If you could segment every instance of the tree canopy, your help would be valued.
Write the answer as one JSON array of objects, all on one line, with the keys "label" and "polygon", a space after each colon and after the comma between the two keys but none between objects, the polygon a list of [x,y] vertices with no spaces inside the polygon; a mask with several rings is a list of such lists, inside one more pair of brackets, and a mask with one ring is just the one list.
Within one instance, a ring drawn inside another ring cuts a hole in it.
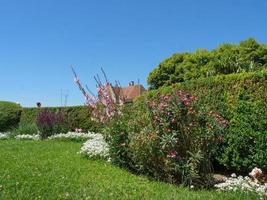
[{"label": "tree canopy", "polygon": [[203,49],[199,49],[194,52],[188,52],[176,53],[159,64],[150,74],[148,78],[148,83],[151,89],[156,89],[162,86],[170,85],[174,83],[183,82],[189,80],[201,78],[223,74],[227,74],[244,72],[260,70],[260,69],[267,68],[267,45],[259,43],[253,38],[248,39],[237,44],[223,44],[216,48],[210,51]]}]

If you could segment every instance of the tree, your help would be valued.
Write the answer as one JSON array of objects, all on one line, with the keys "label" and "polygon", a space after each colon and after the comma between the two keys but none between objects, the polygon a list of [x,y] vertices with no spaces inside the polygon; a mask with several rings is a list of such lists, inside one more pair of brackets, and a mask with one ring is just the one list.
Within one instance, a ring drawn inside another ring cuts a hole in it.
[{"label": "tree", "polygon": [[199,49],[192,53],[186,52],[180,53],[176,53],[159,64],[150,74],[148,78],[148,84],[150,85],[150,89],[156,89],[160,87],[165,85],[169,85],[180,82],[184,82],[189,80],[224,74],[238,73],[243,72],[259,70],[267,67],[267,46],[263,44],[258,43],[255,39],[249,38],[249,39],[242,41],[238,44],[223,44],[211,51],[203,49]]}]

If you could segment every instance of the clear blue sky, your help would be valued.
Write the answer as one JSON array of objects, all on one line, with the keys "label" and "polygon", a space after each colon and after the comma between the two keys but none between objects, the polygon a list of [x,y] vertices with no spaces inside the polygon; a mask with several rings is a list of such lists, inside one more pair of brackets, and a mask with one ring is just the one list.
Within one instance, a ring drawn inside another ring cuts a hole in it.
[{"label": "clear blue sky", "polygon": [[212,49],[224,42],[236,43],[249,37],[253,37],[260,42],[267,43],[267,0],[261,0],[38,0],[0,0],[0,100],[6,100],[19,102],[24,106],[35,106],[36,101],[41,101],[44,106],[56,106],[61,104],[60,95],[60,89],[69,94],[68,105],[74,105],[83,104],[83,98],[73,81],[72,75],[69,66],[74,65],[82,80],[92,88],[96,85],[92,76],[100,72],[100,67],[104,68],[110,80],[118,79],[124,86],[131,80],[140,79],[142,84],[146,85],[146,79],[150,71],[156,67],[158,63],[175,52],[186,51],[193,51],[198,48]]}]

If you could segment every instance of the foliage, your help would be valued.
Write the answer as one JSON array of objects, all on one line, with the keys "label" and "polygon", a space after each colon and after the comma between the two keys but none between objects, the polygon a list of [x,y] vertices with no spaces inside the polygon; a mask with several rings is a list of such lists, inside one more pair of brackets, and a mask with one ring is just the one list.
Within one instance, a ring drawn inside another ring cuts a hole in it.
[{"label": "foliage", "polygon": [[56,133],[65,133],[68,131],[66,123],[65,118],[64,110],[60,110],[57,112],[53,112],[48,109],[44,109],[44,110],[39,112],[37,116],[36,123],[40,131],[40,135],[42,139],[44,139]]},{"label": "foliage", "polygon": [[257,166],[261,166],[262,168],[267,169],[267,160],[265,159],[267,156],[267,124],[266,103],[257,101],[252,103],[249,99],[251,97],[247,96],[248,99],[243,99],[244,97],[239,97],[238,105],[235,106],[232,112],[231,125],[229,129],[229,134],[227,134],[225,139],[226,141],[224,153],[220,158],[222,162],[228,166],[232,166],[238,170],[243,170],[250,169]]},{"label": "foliage", "polygon": [[[222,145],[215,153],[216,160],[229,169],[237,171],[242,171],[247,172],[256,166],[259,166],[265,170],[267,170],[266,155],[266,146],[267,140],[266,136],[267,124],[267,70],[261,70],[263,71],[255,72],[243,73],[217,76],[204,79],[193,80],[176,84],[177,88],[188,92],[198,97],[198,101],[201,105],[205,105],[208,110],[218,111],[225,119],[229,121],[229,126],[225,131]],[[173,87],[164,87],[159,90],[152,91],[147,93],[148,96],[154,95],[158,92],[166,94],[170,92]]]},{"label": "foliage", "polygon": [[48,109],[52,111],[53,112],[58,112],[63,109],[66,123],[65,125],[68,126],[65,128],[69,130],[67,131],[73,131],[77,128],[79,128],[86,132],[90,131],[99,132],[101,128],[100,124],[96,123],[95,121],[91,120],[91,109],[85,106],[74,106],[70,107],[58,107],[38,108],[23,108],[20,121],[20,126],[27,126],[30,124],[35,124],[38,112],[45,110],[43,109]]},{"label": "foliage", "polygon": [[12,130],[12,135],[22,135],[26,134],[27,135],[31,135],[38,134],[39,131],[37,126],[36,123],[19,123],[19,126],[16,128]]},{"label": "foliage", "polygon": [[200,78],[204,78],[217,75],[254,71],[266,68],[267,66],[267,45],[259,43],[251,38],[244,41],[241,41],[239,45],[231,44],[224,44],[215,49],[211,51],[200,49],[195,52],[191,53],[178,53],[174,54],[169,58],[160,63],[156,69],[151,72],[148,78],[148,82],[151,89],[156,89],[162,86],[172,85],[171,84]]},{"label": "foliage", "polygon": [[18,125],[20,119],[21,111],[22,110],[21,106],[15,103],[10,102],[0,101],[0,131],[6,131],[10,130]]},{"label": "foliage", "polygon": [[212,171],[211,158],[213,147],[220,143],[223,129],[227,126],[228,122],[221,117],[217,112],[208,112],[203,106],[198,104],[196,97],[174,88],[169,94],[163,94],[158,93],[154,96],[143,98],[136,102],[133,109],[134,116],[129,120],[130,138],[129,148],[135,165],[138,171],[152,176],[158,179],[173,183],[182,183],[186,185],[207,186],[211,186],[211,179],[210,174]]},{"label": "foliage", "polygon": [[40,131],[40,135],[42,139],[44,139],[52,135],[53,135],[54,131],[53,129],[56,122],[55,118],[55,114],[49,110],[47,109],[44,110],[38,113],[36,121],[38,128]]},{"label": "foliage", "polygon": [[130,105],[128,106],[124,106],[122,110],[123,114],[119,115],[118,115],[110,120],[110,121],[103,130],[107,143],[108,141],[109,147],[109,157],[110,157],[113,164],[132,170],[135,170],[135,167],[131,158],[131,153],[129,150],[129,142],[130,144],[129,135],[130,135],[129,130],[129,121],[131,117],[132,113],[131,107]]},{"label": "foliage", "polygon": [[86,159],[77,154],[81,147],[81,143],[73,142],[47,141],[27,141],[8,140],[4,141],[0,141],[0,199],[6,200],[17,199],[47,199],[51,200],[62,199],[66,199],[79,200],[84,199],[121,200],[131,200],[135,199],[152,200],[173,199],[196,200],[202,199],[217,200],[235,200],[239,199],[246,200],[256,199],[256,197],[244,193],[236,192],[231,192],[225,193],[213,191],[189,191],[188,189],[150,180],[148,178],[134,175],[126,171],[113,166],[103,161]]}]

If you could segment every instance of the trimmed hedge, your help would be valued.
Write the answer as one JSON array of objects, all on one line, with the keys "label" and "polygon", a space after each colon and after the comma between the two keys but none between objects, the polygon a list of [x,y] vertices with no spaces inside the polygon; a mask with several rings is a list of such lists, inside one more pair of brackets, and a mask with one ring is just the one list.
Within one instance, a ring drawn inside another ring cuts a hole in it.
[{"label": "trimmed hedge", "polygon": [[19,120],[20,122],[20,117],[22,109],[20,105],[12,102],[0,101],[0,131],[8,131],[13,128],[18,126]]},{"label": "trimmed hedge", "polygon": [[[198,97],[200,104],[204,105],[210,110],[219,112],[223,117],[229,121],[229,125],[224,136],[224,142],[222,147],[217,151],[215,156],[218,161],[229,169],[240,171],[248,171],[257,166],[267,170],[267,87],[267,70],[262,71],[218,76],[208,78],[189,81],[173,85],[176,87]],[[158,93],[169,93],[172,87],[169,86],[147,92],[145,95],[152,97],[158,96]]]},{"label": "trimmed hedge", "polygon": [[[91,109],[85,106],[73,106],[71,107],[63,107],[65,108],[59,107],[49,107],[48,109],[54,112],[56,112],[63,108],[67,122],[69,131],[70,130],[74,130],[76,128],[80,128],[84,130],[82,131],[99,131],[100,127],[100,125],[96,123],[97,122],[91,120]],[[36,119],[38,112],[45,109],[46,108],[23,108],[23,109],[20,121],[20,125],[36,123]]]}]

